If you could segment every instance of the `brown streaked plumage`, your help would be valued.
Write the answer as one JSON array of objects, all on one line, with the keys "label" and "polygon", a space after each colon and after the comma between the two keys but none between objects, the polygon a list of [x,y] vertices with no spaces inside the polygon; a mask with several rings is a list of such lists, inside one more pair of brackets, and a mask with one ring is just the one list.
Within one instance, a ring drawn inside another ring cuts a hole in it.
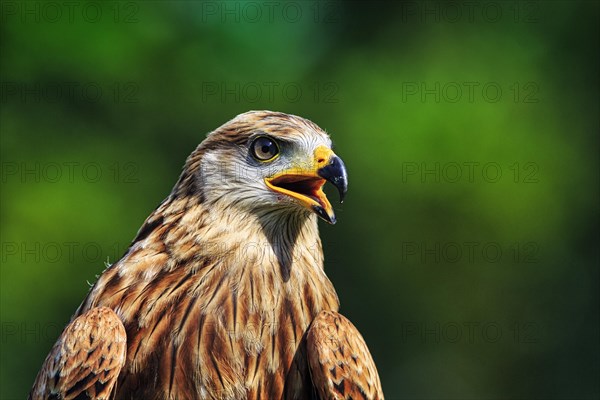
[{"label": "brown streaked plumage", "polygon": [[[375,365],[360,334],[349,321],[338,313],[339,300],[323,269],[323,257],[316,216],[334,224],[334,211],[320,187],[328,180],[344,195],[347,181],[344,165],[331,150],[331,140],[317,125],[300,117],[268,111],[258,111],[242,114],[210,133],[186,161],[182,174],[172,191],[143,224],[125,255],[103,272],[45,361],[29,396],[33,399],[68,398],[74,387],[84,390],[78,398],[101,398],[111,390],[115,399],[374,399],[383,398]],[[113,360],[109,372],[102,372],[104,364],[88,363],[90,347],[103,348],[93,356]],[[104,373],[109,378],[100,389],[80,384]],[[96,329],[95,340],[88,340],[82,320]],[[120,346],[126,339],[126,360],[118,364]]]},{"label": "brown streaked plumage", "polygon": [[127,344],[125,330],[119,318],[111,309],[104,307],[98,307],[90,310],[73,320],[63,332],[44,363],[44,367],[37,378],[30,396],[34,398],[42,398],[49,399],[56,398],[68,400],[82,398],[86,393],[90,398],[99,399],[109,399],[117,381],[118,376],[125,362]]},{"label": "brown streaked plumage", "polygon": [[349,320],[339,313],[330,311],[323,311],[316,317],[308,331],[307,338],[307,350],[310,370],[314,386],[321,399],[349,400],[354,399],[383,399],[380,379],[367,346],[359,332]]}]

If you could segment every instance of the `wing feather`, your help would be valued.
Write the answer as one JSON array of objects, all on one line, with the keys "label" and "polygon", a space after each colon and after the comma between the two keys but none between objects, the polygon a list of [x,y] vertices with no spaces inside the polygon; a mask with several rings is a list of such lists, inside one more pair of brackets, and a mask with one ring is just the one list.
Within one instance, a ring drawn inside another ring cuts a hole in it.
[{"label": "wing feather", "polygon": [[314,320],[307,334],[307,350],[311,377],[316,390],[321,400],[335,400],[384,399],[380,381],[375,364],[364,340],[354,325],[342,315],[336,312],[322,311]]},{"label": "wing feather", "polygon": [[120,319],[112,309],[105,307],[91,309],[73,320],[65,329],[45,361],[37,377],[29,396],[29,400],[55,399],[68,400],[78,398],[103,400],[109,399],[117,381],[118,376],[126,358],[126,334],[125,329]]}]

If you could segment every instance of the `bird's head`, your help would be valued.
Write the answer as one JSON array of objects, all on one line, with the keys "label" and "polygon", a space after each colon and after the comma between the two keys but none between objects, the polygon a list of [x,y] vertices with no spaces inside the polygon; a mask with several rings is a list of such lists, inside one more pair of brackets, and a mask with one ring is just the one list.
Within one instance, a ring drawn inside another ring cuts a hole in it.
[{"label": "bird's head", "polygon": [[247,209],[258,215],[273,213],[314,213],[332,225],[336,220],[332,206],[322,188],[327,181],[331,183],[338,189],[341,202],[347,190],[347,174],[343,161],[332,151],[330,137],[320,128],[310,121],[300,117],[271,111],[252,111],[240,115],[209,134],[188,159],[181,178],[175,189],[200,197],[208,204]]}]

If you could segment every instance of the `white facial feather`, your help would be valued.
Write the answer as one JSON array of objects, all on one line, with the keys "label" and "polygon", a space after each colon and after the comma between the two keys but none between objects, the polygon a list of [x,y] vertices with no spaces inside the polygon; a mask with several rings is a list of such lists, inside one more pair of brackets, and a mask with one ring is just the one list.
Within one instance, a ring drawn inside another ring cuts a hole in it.
[{"label": "white facial feather", "polygon": [[264,179],[291,168],[307,170],[314,170],[314,153],[316,148],[320,146],[331,147],[330,138],[321,132],[316,132],[312,129],[295,137],[293,142],[286,138],[286,142],[280,142],[281,153],[275,160],[268,162],[261,162],[254,159],[247,146],[213,149],[204,154],[198,178],[202,183],[205,197],[208,202],[248,209],[287,208],[291,211],[296,210],[304,211],[304,207],[295,200],[287,196],[270,191]]}]

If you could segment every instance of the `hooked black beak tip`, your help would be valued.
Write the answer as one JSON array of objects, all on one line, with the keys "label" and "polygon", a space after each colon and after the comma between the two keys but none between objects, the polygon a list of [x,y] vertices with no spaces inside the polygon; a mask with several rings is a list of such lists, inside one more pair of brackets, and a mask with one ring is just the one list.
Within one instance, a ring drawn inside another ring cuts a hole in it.
[{"label": "hooked black beak tip", "polygon": [[329,164],[323,167],[318,170],[318,175],[324,179],[331,183],[337,188],[339,195],[340,199],[340,203],[343,203],[344,198],[347,192],[348,185],[348,181],[347,172],[344,164],[342,160],[338,156],[334,155],[330,160]]},{"label": "hooked black beak tip", "polygon": [[313,209],[321,218],[333,226],[336,222],[336,218],[334,214],[330,215],[326,212],[324,208],[320,206],[314,206]]}]

